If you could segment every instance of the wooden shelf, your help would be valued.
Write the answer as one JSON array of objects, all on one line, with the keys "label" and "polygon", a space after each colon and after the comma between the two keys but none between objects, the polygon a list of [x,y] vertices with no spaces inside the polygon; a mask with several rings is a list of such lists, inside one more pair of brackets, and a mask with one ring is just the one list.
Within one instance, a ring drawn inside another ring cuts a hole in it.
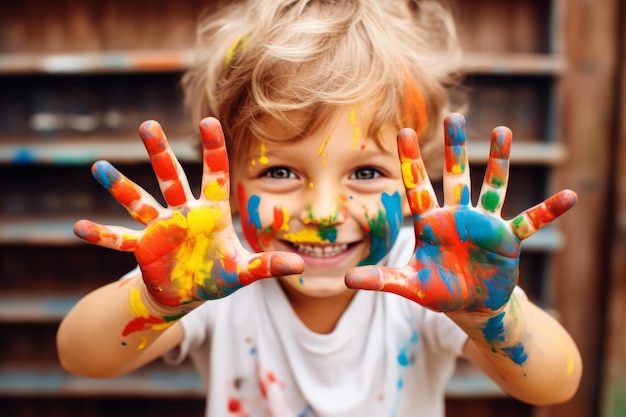
[{"label": "wooden shelf", "polygon": [[134,72],[165,72],[180,71],[190,65],[193,59],[193,51],[189,50],[149,50],[97,52],[85,52],[57,54],[53,53],[18,53],[0,54],[0,75],[31,74],[80,74]]},{"label": "wooden shelf", "polygon": [[566,68],[565,61],[561,56],[553,54],[508,53],[502,54],[480,53],[468,53],[463,57],[462,71],[467,74],[515,75],[556,76],[562,74]]},{"label": "wooden shelf", "polygon": [[[148,162],[147,154],[140,139],[130,137],[125,141],[118,141],[113,144],[105,139],[86,140],[82,142],[58,140],[40,141],[26,144],[12,143],[0,144],[0,164],[41,164],[64,165],[88,165],[99,159],[104,159],[116,163],[143,163]],[[511,151],[511,163],[522,165],[542,165],[553,166],[562,163],[567,157],[566,148],[560,143],[546,143],[525,141],[523,139],[513,143]],[[189,137],[171,140],[171,146],[180,161],[196,162],[200,159],[199,145],[194,138]],[[468,156],[471,163],[486,163],[489,153],[489,143],[482,141],[474,141],[470,138],[468,142]]]},{"label": "wooden shelf", "polygon": [[[80,142],[76,141],[54,140],[42,141],[26,144],[12,143],[0,145],[0,163],[9,164],[34,164],[71,165],[89,165],[99,159],[103,159],[119,163],[128,163],[149,162],[146,150],[138,136],[131,139],[130,135],[127,141],[114,141],[103,139],[91,139]],[[170,145],[181,161],[198,161],[200,156],[198,151],[199,146],[195,139],[189,138],[170,140]]]},{"label": "wooden shelf", "polygon": [[[72,396],[127,397],[203,398],[205,394],[200,376],[188,366],[172,367],[154,364],[125,376],[109,379],[93,379],[71,375],[57,367],[40,368],[36,367],[0,367],[0,396]],[[460,361],[455,374],[449,382],[445,394],[451,398],[477,397],[490,398],[504,397],[506,394],[492,381],[476,368],[464,361]]]},{"label": "wooden shelf", "polygon": [[53,294],[55,295],[28,296],[8,295],[0,296],[0,323],[49,323],[54,324],[59,322],[80,299],[80,295],[69,295]]},{"label": "wooden shelf", "polygon": [[[10,53],[0,54],[0,75],[51,74],[90,74],[146,72],[174,72],[183,71],[193,63],[194,55],[193,50],[166,49],[160,50],[111,51],[66,53],[61,54],[49,53]],[[464,57],[462,63],[462,72],[470,74],[533,75],[557,75],[565,71],[565,64],[561,56],[549,54],[515,53],[495,54],[469,52]]]},{"label": "wooden shelf", "polygon": [[[79,218],[63,219],[35,219],[13,219],[0,221],[0,245],[35,245],[68,246],[85,243],[73,234],[73,225]],[[540,230],[521,244],[524,251],[543,252],[554,252],[560,250],[564,243],[560,231],[552,227],[547,227]],[[102,224],[123,226],[140,231],[143,226],[129,217],[117,218],[99,218],[95,216],[86,216],[91,220]]]}]

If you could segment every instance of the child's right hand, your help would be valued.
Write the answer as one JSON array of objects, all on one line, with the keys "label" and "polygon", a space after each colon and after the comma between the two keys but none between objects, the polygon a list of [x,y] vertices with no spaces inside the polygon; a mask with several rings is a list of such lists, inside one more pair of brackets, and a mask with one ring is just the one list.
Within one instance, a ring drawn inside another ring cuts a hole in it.
[{"label": "child's right hand", "polygon": [[134,218],[147,226],[142,232],[118,226],[106,226],[82,219],[75,224],[74,231],[77,236],[93,244],[118,250],[134,252],[147,288],[156,301],[169,306],[177,306],[200,300],[221,298],[258,279],[302,273],[304,262],[298,255],[285,252],[250,253],[240,244],[233,227],[229,199],[229,169],[228,158],[220,122],[213,118],[205,118],[200,123],[203,151],[203,174],[201,196],[196,199],[193,195],[184,172],[169,145],[160,125],[153,121],[144,122],[139,130],[168,207],[163,207],[146,191],[128,179],[106,161],[96,162],[92,168],[93,175]]}]

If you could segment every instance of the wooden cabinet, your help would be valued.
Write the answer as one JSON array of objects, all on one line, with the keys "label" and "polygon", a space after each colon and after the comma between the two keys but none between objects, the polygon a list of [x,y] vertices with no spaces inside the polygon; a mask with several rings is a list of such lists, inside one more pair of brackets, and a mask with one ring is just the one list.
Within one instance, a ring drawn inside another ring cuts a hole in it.
[{"label": "wooden cabinet", "polygon": [[[83,244],[72,234],[72,223],[80,218],[138,227],[89,174],[89,164],[98,159],[109,159],[125,174],[158,196],[158,188],[137,133],[138,124],[147,119],[159,119],[193,182],[201,180],[195,133],[181,107],[177,81],[191,59],[196,17],[205,5],[199,0],[176,2],[170,0],[136,1],[27,0],[0,3],[0,235],[0,331],[6,342],[0,345],[0,408],[2,415],[129,415],[140,409],[153,417],[177,412],[202,416],[203,398],[198,379],[189,366],[168,369],[157,363],[126,377],[110,380],[90,380],[69,375],[57,365],[54,337],[58,322],[79,296],[127,272],[134,265],[133,256]],[[568,68],[563,51],[564,0],[477,0],[457,2],[456,10],[461,38],[467,52],[463,62],[469,106],[466,116],[475,197],[479,191],[487,156],[490,130],[497,125],[508,125],[514,132],[510,189],[502,215],[507,219],[563,187],[572,187],[559,171],[569,158],[571,141],[563,140],[564,109],[560,84]],[[557,223],[530,238],[523,246],[520,282],[532,299],[560,317],[562,307],[573,301],[562,299],[558,255],[571,250],[573,242],[566,240]],[[448,390],[449,416],[550,416],[550,410],[527,406],[505,396],[495,386],[462,362]]]}]

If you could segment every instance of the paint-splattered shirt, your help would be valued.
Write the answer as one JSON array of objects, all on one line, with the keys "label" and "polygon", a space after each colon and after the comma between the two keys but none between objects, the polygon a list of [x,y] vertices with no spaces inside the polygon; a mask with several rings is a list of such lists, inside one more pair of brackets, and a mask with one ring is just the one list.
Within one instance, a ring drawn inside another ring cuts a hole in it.
[{"label": "paint-splattered shirt", "polygon": [[[180,361],[189,355],[206,384],[207,394],[206,415],[211,417],[230,416],[324,417],[345,416],[399,416],[443,417],[445,388],[467,338],[466,334],[443,314],[433,312],[394,294],[359,291],[331,334],[317,334],[305,327],[296,316],[277,282],[270,279],[257,282],[221,300],[207,302],[182,319],[185,337],[175,358],[170,356],[169,361]],[[394,266],[405,265],[411,255],[413,231],[404,229],[385,263]]]}]

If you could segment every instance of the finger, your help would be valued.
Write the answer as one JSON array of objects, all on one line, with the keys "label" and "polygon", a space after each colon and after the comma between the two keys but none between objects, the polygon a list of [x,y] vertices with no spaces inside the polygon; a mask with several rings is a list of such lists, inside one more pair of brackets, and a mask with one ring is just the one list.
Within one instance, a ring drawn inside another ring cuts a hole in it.
[{"label": "finger", "polygon": [[490,153],[479,200],[479,205],[484,211],[493,213],[499,215],[501,211],[504,201],[508,182],[510,161],[509,161],[512,138],[512,131],[506,127],[498,127],[493,130],[491,134]]},{"label": "finger", "polygon": [[217,119],[208,117],[202,120],[199,125],[203,147],[203,165],[202,198],[212,201],[228,201],[229,197],[229,166],[227,153],[222,128],[220,123]]},{"label": "finger", "polygon": [[99,161],[94,163],[91,170],[94,177],[121,205],[125,207],[132,217],[143,224],[146,224],[155,219],[159,216],[161,209],[160,204],[147,192],[122,174],[107,161]]},{"label": "finger", "polygon": [[246,268],[239,273],[239,279],[242,285],[247,285],[260,279],[274,277],[280,277],[290,275],[301,274],[304,269],[304,261],[299,255],[287,252],[265,252],[253,256],[248,263]]},{"label": "finger", "polygon": [[131,252],[136,249],[139,238],[140,232],[118,226],[107,226],[92,222],[88,220],[80,220],[74,224],[74,232],[76,236],[88,242],[99,246],[122,251]]},{"label": "finger", "polygon": [[411,129],[403,129],[397,134],[398,148],[402,171],[402,175],[407,195],[408,202],[412,213],[418,215],[438,206],[436,195],[430,181],[420,152],[416,133]]},{"label": "finger", "polygon": [[550,197],[543,202],[523,212],[510,221],[511,227],[514,233],[519,239],[523,240],[531,236],[537,231],[557,218],[565,212],[575,204],[577,199],[576,193],[570,190],[563,190]]},{"label": "finger", "polygon": [[179,206],[194,198],[184,172],[181,166],[173,152],[159,123],[151,120],[143,123],[139,128],[139,132],[148,153],[153,169],[155,173],[162,193],[169,207],[170,206]]},{"label": "finger", "polygon": [[456,113],[452,113],[445,118],[444,123],[444,173],[443,180],[445,205],[470,205],[470,192],[471,192],[468,160],[466,147],[465,124],[465,118],[460,114]]}]

